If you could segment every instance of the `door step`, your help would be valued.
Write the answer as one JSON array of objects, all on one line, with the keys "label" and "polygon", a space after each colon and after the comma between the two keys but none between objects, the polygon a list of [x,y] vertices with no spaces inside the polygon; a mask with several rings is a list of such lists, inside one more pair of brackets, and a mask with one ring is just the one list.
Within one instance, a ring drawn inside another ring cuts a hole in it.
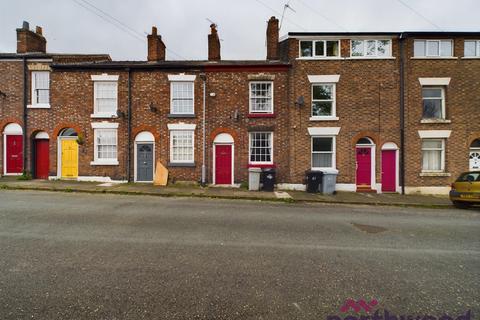
[{"label": "door step", "polygon": [[357,186],[356,191],[356,192],[361,193],[377,193],[377,191],[373,189],[372,189],[369,187],[361,187]]}]

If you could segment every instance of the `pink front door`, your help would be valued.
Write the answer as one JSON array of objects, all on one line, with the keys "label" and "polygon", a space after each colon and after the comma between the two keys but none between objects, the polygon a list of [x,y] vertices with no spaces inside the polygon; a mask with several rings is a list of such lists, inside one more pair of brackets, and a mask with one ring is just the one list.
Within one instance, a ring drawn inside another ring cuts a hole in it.
[{"label": "pink front door", "polygon": [[357,164],[356,177],[356,185],[358,186],[371,188],[371,147],[356,147],[356,160]]},{"label": "pink front door", "polygon": [[232,184],[232,145],[215,145],[215,184]]},{"label": "pink front door", "polygon": [[382,153],[382,191],[387,192],[396,192],[396,150],[383,150]]},{"label": "pink front door", "polygon": [[22,173],[23,169],[23,135],[6,135],[6,174],[18,173]]}]

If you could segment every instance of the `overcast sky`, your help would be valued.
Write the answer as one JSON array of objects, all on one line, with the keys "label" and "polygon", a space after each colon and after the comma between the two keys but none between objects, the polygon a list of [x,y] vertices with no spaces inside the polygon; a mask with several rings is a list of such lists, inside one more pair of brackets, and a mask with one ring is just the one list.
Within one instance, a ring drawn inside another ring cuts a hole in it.
[{"label": "overcast sky", "polygon": [[[222,50],[222,59],[264,59],[266,22],[271,15],[280,17],[287,0],[104,0],[0,0],[0,52],[16,52],[16,28],[21,26],[23,20],[29,21],[31,30],[37,25],[42,26],[47,40],[47,51],[66,53],[109,53],[114,60],[146,60],[146,32],[150,32],[152,25],[156,25],[168,49],[167,59],[207,59],[207,35],[209,31],[208,17],[218,24]],[[480,31],[480,0],[290,0],[289,4],[295,11],[287,10],[280,34],[295,31],[410,31],[415,30]],[[105,20],[109,20],[122,28],[118,28]]]}]

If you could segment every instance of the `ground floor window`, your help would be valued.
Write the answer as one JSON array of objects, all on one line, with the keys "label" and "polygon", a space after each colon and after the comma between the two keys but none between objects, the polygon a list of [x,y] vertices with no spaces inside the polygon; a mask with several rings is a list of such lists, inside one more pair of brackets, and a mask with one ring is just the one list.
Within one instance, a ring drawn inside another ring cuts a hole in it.
[{"label": "ground floor window", "polygon": [[335,141],[334,137],[312,137],[311,148],[312,155],[311,162],[312,169],[329,168],[334,168],[335,164],[335,156],[334,145]]},{"label": "ground floor window", "polygon": [[117,129],[95,129],[94,133],[95,137],[95,161],[102,162],[117,161]]},{"label": "ground floor window", "polygon": [[249,136],[249,162],[252,164],[269,164],[273,163],[272,149],[273,149],[273,132],[251,132]]},{"label": "ground floor window", "polygon": [[173,163],[194,163],[194,132],[185,130],[178,131],[172,130],[170,133],[170,161]]},{"label": "ground floor window", "polygon": [[445,153],[445,139],[422,139],[422,171],[434,171],[432,172],[439,171],[444,171]]}]

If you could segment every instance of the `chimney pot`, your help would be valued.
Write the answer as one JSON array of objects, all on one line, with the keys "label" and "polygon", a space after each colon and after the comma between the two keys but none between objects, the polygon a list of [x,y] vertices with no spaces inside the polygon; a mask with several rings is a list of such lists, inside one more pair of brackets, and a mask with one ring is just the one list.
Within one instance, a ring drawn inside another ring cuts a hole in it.
[{"label": "chimney pot", "polygon": [[152,26],[152,35],[157,35],[157,27],[156,26]]},{"label": "chimney pot", "polygon": [[38,26],[36,26],[36,32],[38,35],[42,35],[42,27]]},{"label": "chimney pot", "polygon": [[22,28],[22,29],[27,30],[29,30],[29,23],[27,21],[23,21]]},{"label": "chimney pot", "polygon": [[208,60],[211,61],[217,61],[221,60],[220,47],[220,42],[217,30],[217,25],[212,23],[210,26],[211,30],[211,32],[208,36]]},{"label": "chimney pot", "polygon": [[279,58],[279,20],[274,16],[273,16],[269,19],[266,33],[267,51],[267,60],[278,60]]}]

